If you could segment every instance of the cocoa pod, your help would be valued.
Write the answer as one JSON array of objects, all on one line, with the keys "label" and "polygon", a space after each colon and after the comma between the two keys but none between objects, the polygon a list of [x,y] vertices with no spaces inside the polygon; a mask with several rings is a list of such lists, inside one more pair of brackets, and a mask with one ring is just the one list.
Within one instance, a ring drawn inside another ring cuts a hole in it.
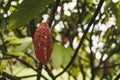
[{"label": "cocoa pod", "polygon": [[45,63],[46,65],[49,60],[52,52],[53,47],[52,40],[52,36],[50,28],[48,23],[46,22],[42,23],[40,25],[36,30],[34,34],[34,44],[35,54],[37,58],[40,62],[41,63],[45,65]]},{"label": "cocoa pod", "polygon": [[61,5],[61,12],[63,15],[64,11],[64,5]]},{"label": "cocoa pod", "polygon": [[106,60],[103,62],[105,73],[110,73],[110,67],[109,69],[110,65],[109,61]]}]

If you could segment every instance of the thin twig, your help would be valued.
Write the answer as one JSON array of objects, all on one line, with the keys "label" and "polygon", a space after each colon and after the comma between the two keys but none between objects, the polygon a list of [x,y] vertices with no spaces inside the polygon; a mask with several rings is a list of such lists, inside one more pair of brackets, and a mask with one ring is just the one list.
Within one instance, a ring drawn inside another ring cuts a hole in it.
[{"label": "thin twig", "polygon": [[91,75],[91,80],[94,80],[95,76],[95,71],[94,62],[94,58],[95,60],[94,55],[92,49],[92,37],[95,25],[95,23],[94,23],[90,36],[90,41],[89,39],[90,47],[90,52],[91,50],[90,55],[90,63],[91,71],[92,77]]},{"label": "thin twig", "polygon": [[81,60],[83,59],[79,58],[80,65],[79,69],[80,68],[83,78],[83,80],[86,80],[86,76],[83,65],[81,62]]},{"label": "thin twig", "polygon": [[[80,4],[80,0],[77,0],[77,9],[79,17],[79,19],[77,23],[79,23],[77,24],[81,23],[83,16],[83,15],[85,11],[85,7],[87,3],[87,0],[84,0],[84,2],[82,6],[80,7],[79,2]],[[80,8],[82,9],[82,12],[80,12]]]},{"label": "thin twig", "polygon": [[42,67],[41,66],[43,65],[40,65],[38,69],[36,69],[32,66],[26,62],[16,57],[16,59],[22,63],[26,66],[29,67],[38,73],[40,73],[40,77],[41,75],[45,80],[46,78],[46,77],[42,75],[41,74]]},{"label": "thin twig", "polygon": [[50,27],[54,19],[56,11],[57,11],[57,8],[59,4],[60,0],[56,0],[55,4],[52,10],[52,11],[49,22],[49,25]]},{"label": "thin twig", "polygon": [[120,66],[120,62],[119,64],[115,64],[110,66],[104,67],[100,67],[99,69],[109,68],[113,68],[119,66]]},{"label": "thin twig", "polygon": [[49,75],[52,79],[53,80],[55,80],[55,77],[51,71],[48,67],[49,66],[45,65],[45,69]]},{"label": "thin twig", "polygon": [[99,69],[100,67],[103,63],[103,59],[102,61],[104,54],[102,54],[101,59],[100,57],[99,64],[98,63],[97,67],[95,67],[95,74]]},{"label": "thin twig", "polygon": [[79,44],[72,57],[70,61],[64,69],[64,70],[55,76],[56,77],[57,77],[64,73],[71,65],[75,59],[77,55],[80,48],[81,47],[84,40],[85,39],[90,27],[91,27],[92,23],[96,20],[95,19],[99,12],[101,8],[104,1],[105,0],[100,0],[100,1],[96,10],[88,25],[84,33],[84,35],[83,35]]},{"label": "thin twig", "polygon": [[3,36],[1,30],[0,32],[0,37],[3,45],[3,49],[2,50],[3,56],[6,54],[7,50],[7,48],[5,44]]},{"label": "thin twig", "polygon": [[29,24],[30,25],[30,29],[32,38],[34,37],[34,33],[36,29],[36,27],[34,21],[35,20],[31,20]]},{"label": "thin twig", "polygon": [[38,61],[31,55],[27,53],[25,53],[27,56],[33,59],[35,63],[38,63]]},{"label": "thin twig", "polygon": [[[16,77],[20,79],[20,80],[24,78],[28,78],[32,77],[37,76],[37,74],[33,74],[33,75],[24,76],[18,77]],[[41,75],[44,79],[44,80],[48,80],[45,76]]]},{"label": "thin twig", "polygon": [[16,77],[20,79],[27,78],[33,77],[38,75],[34,74],[32,75],[22,76],[18,77]]},{"label": "thin twig", "polygon": [[73,80],[77,80],[77,77],[74,75],[75,74],[70,71],[67,71],[67,72],[69,75],[69,79],[67,80],[70,80],[70,77],[73,77]]},{"label": "thin twig", "polygon": [[16,58],[14,57],[3,57],[5,58],[0,58],[0,61],[5,60],[10,60]]},{"label": "thin twig", "polygon": [[11,80],[20,80],[18,78],[9,74],[5,72],[1,72],[3,73],[0,73],[0,75],[2,75],[6,77]]},{"label": "thin twig", "polygon": [[119,80],[120,78],[120,73],[119,73],[114,80]]},{"label": "thin twig", "polygon": [[37,72],[37,70],[32,66],[26,62],[22,60],[17,57],[15,58],[26,66],[31,68],[35,71]]},{"label": "thin twig", "polygon": [[40,80],[42,69],[42,65],[43,64],[39,63],[37,76],[37,80]]}]

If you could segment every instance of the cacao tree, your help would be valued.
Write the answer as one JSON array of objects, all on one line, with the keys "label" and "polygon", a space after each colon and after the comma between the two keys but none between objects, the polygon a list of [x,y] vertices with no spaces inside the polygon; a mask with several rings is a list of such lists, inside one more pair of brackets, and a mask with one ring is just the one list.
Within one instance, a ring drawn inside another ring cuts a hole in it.
[{"label": "cacao tree", "polygon": [[0,0],[0,80],[58,80],[119,80],[120,76],[120,0]]}]

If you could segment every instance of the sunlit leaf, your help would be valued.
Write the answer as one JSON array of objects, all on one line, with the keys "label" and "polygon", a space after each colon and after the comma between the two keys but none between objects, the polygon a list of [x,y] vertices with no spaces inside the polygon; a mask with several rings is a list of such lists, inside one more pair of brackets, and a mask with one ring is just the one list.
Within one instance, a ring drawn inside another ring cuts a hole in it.
[{"label": "sunlit leaf", "polygon": [[3,72],[6,67],[6,66],[8,62],[8,60],[3,60],[5,61],[0,62],[0,73]]},{"label": "sunlit leaf", "polygon": [[26,55],[22,52],[18,52],[20,51],[16,52],[10,51],[11,52],[7,52],[7,54],[17,56],[24,56]]},{"label": "sunlit leaf", "polygon": [[68,65],[66,64],[70,61],[73,51],[71,48],[66,48],[63,46],[56,43],[54,45],[52,56],[51,58],[53,63],[55,67],[56,68],[60,68],[58,67],[63,66]]},{"label": "sunlit leaf", "polygon": [[117,4],[113,3],[112,2],[110,6],[114,15],[115,15],[116,21],[116,25],[119,26],[120,26],[120,2]]},{"label": "sunlit leaf", "polygon": [[39,13],[51,2],[55,1],[53,0],[31,0],[27,1],[29,0],[24,0],[18,7],[16,10],[17,11],[15,11],[11,14],[8,27],[11,29],[17,28],[22,26],[29,22],[31,20]]},{"label": "sunlit leaf", "polygon": [[0,0],[0,4],[2,1],[3,0]]},{"label": "sunlit leaf", "polygon": [[16,51],[26,52],[28,48],[32,45],[32,42],[25,42],[27,43],[22,43],[17,49]]},{"label": "sunlit leaf", "polygon": [[3,17],[2,19],[0,14],[0,28],[1,31],[5,31],[7,27],[7,24],[5,19]]},{"label": "sunlit leaf", "polygon": [[117,47],[115,47],[109,51],[110,54],[119,53],[120,53],[120,43],[115,46]]},{"label": "sunlit leaf", "polygon": [[0,67],[0,73],[3,72],[4,68],[5,70],[5,65],[1,64]]},{"label": "sunlit leaf", "polygon": [[21,39],[17,38],[16,39],[11,41],[10,44],[19,44],[24,43],[24,44],[28,42],[32,42],[32,38],[28,37],[24,38],[19,38]]}]

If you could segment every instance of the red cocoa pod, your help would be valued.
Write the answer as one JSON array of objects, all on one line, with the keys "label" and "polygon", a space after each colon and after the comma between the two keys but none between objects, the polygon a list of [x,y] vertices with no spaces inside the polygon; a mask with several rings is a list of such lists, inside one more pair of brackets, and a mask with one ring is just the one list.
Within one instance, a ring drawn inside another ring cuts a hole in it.
[{"label": "red cocoa pod", "polygon": [[37,58],[40,62],[41,63],[45,65],[45,63],[46,65],[49,60],[52,52],[53,47],[52,40],[52,36],[50,28],[48,23],[46,22],[42,23],[40,25],[36,30],[34,34],[34,44],[35,54]]},{"label": "red cocoa pod", "polygon": [[61,13],[64,13],[64,5],[61,5]]},{"label": "red cocoa pod", "polygon": [[62,38],[62,43],[65,44],[69,41],[68,37],[64,36]]},{"label": "red cocoa pod", "polygon": [[105,73],[110,73],[110,67],[109,69],[110,65],[109,61],[106,60],[103,62]]}]

